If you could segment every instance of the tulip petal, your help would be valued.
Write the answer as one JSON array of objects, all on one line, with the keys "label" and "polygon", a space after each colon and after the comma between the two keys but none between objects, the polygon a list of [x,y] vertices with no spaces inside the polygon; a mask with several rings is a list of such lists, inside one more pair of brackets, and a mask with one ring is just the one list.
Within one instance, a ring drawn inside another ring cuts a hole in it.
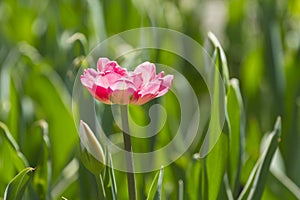
[{"label": "tulip petal", "polygon": [[142,97],[137,98],[136,100],[131,102],[133,104],[138,105],[142,105],[146,103],[156,97],[156,95],[151,94],[147,94]]},{"label": "tulip petal", "polygon": [[98,85],[94,85],[92,89],[88,91],[96,98],[96,99],[106,104],[111,104],[113,103],[109,100],[110,92],[109,93],[108,89]]},{"label": "tulip petal", "polygon": [[157,97],[159,97],[163,95],[168,92],[169,89],[171,85],[174,78],[174,76],[172,75],[169,75],[165,76],[163,79],[162,77],[162,82],[159,89],[159,93],[158,93]]},{"label": "tulip petal", "polygon": [[149,62],[145,62],[141,64],[137,66],[137,67],[134,71],[134,73],[139,74],[137,73],[141,73],[143,81],[143,85],[145,85],[149,83],[151,81],[156,77],[156,68],[154,64]]},{"label": "tulip petal", "polygon": [[156,81],[150,83],[143,87],[141,91],[138,93],[141,94],[142,97],[148,94],[150,94],[154,95],[158,94],[158,92],[161,86],[161,82],[160,80],[156,80]]},{"label": "tulip petal", "polygon": [[129,72],[128,75],[129,76],[128,79],[131,80],[131,81],[134,85],[136,89],[138,89],[142,87],[143,81],[142,74],[140,73]]},{"label": "tulip petal", "polygon": [[97,68],[98,72],[104,72],[106,67],[107,63],[111,61],[107,58],[99,58],[97,64]]},{"label": "tulip petal", "polygon": [[83,85],[88,88],[92,88],[95,80],[96,75],[97,77],[97,73],[94,69],[90,68],[89,69],[85,69],[84,72],[84,74],[80,76],[80,79]]},{"label": "tulip petal", "polygon": [[126,76],[127,72],[127,70],[123,68],[120,67],[116,61],[110,61],[109,59],[105,58],[99,58],[97,64],[97,68],[98,72],[105,73],[103,74],[112,72],[123,76]]},{"label": "tulip petal", "polygon": [[136,90],[134,85],[131,81],[127,80],[119,80],[121,81],[117,81],[116,83],[109,87],[110,92],[111,90],[110,101],[116,104],[120,104],[124,105],[125,104],[129,104]]}]

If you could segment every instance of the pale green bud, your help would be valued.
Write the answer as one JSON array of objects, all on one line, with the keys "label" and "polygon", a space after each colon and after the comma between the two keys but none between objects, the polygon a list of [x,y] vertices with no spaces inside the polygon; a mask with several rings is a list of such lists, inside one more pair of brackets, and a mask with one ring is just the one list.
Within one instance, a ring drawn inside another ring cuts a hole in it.
[{"label": "pale green bud", "polygon": [[95,136],[93,132],[87,124],[81,120],[80,122],[80,126],[79,135],[82,149],[81,151],[81,155],[83,163],[87,169],[91,171],[94,174],[98,175],[101,173],[105,166],[105,158],[103,150],[100,144]]}]

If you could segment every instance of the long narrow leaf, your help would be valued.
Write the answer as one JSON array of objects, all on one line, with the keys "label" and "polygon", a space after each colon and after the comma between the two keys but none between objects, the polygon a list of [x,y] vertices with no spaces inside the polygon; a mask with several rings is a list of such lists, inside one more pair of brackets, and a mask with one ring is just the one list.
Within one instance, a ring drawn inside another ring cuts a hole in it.
[{"label": "long narrow leaf", "polygon": [[151,185],[148,193],[147,200],[153,200],[151,199],[160,200],[161,198],[162,187],[163,173],[163,168],[160,168],[162,169],[158,172],[157,172]]},{"label": "long narrow leaf", "polygon": [[107,150],[106,152],[106,163],[108,163],[108,165],[106,165],[104,174],[103,179],[103,183],[106,196],[107,199],[111,199],[116,200],[117,198],[117,189],[116,182],[115,178],[114,169],[111,156],[108,152]]},{"label": "long narrow leaf", "polygon": [[202,191],[198,192],[194,192],[200,190],[200,181],[202,161],[199,158],[199,154],[195,154],[193,157],[193,160],[191,161],[187,170],[186,177],[186,188],[188,196],[188,199],[193,200],[197,200],[200,198],[200,194],[198,194]]},{"label": "long narrow leaf", "polygon": [[5,191],[4,196],[4,200],[18,200],[22,199],[23,196],[26,188],[32,177],[35,169],[30,167],[23,169],[18,175],[17,174],[14,178],[8,185]]},{"label": "long narrow leaf", "polygon": [[19,146],[18,145],[11,134],[8,128],[4,123],[0,122],[0,160],[5,162],[0,162],[0,194],[3,194],[7,185],[14,176],[15,176],[16,172],[20,171],[26,167],[28,166],[28,161],[20,150]]},{"label": "long narrow leaf", "polygon": [[51,152],[51,146],[50,141],[48,135],[48,125],[46,121],[42,120],[39,121],[35,124],[40,127],[42,136],[42,140],[40,143],[42,144],[40,148],[40,157],[38,161],[38,163],[36,167],[36,173],[33,179],[33,184],[34,184],[40,199],[47,199],[47,200],[51,199],[50,197],[50,193],[51,177],[52,173],[51,162],[52,162],[51,155],[50,150]]},{"label": "long narrow leaf", "polygon": [[245,123],[243,106],[241,94],[239,89],[238,80],[236,79],[231,79],[227,95],[227,109],[228,117],[227,119],[229,123],[230,129],[230,144],[228,177],[231,188],[235,197],[237,196],[239,185],[240,175],[243,150],[244,137],[245,133]]},{"label": "long narrow leaf", "polygon": [[[66,165],[69,158],[69,155],[77,143],[77,133],[75,125],[70,110],[71,100],[66,89],[61,80],[54,71],[47,71],[46,67],[39,70],[41,71],[31,71],[28,78],[25,82],[24,88],[26,94],[30,96],[39,107],[39,112],[40,112],[47,116],[47,121],[52,129],[49,129],[49,137],[51,141],[52,149],[53,150],[52,154],[53,166],[52,164],[53,173],[53,177],[57,178],[64,166]],[[36,80],[36,84],[32,84],[32,80]]]},{"label": "long narrow leaf", "polygon": [[0,123],[0,127],[3,131],[5,140],[7,141],[10,146],[14,151],[16,156],[18,159],[17,163],[15,160],[16,167],[23,167],[28,166],[28,162],[24,156],[21,152],[19,147],[18,145],[12,136],[9,130],[5,124],[1,122]]},{"label": "long narrow leaf", "polygon": [[216,62],[220,63],[219,64],[219,71],[221,72],[223,80],[225,84],[226,88],[228,88],[229,84],[229,73],[227,61],[225,54],[221,45],[216,36],[211,32],[208,33],[208,38],[211,42],[215,49],[214,51],[216,51]]},{"label": "long narrow leaf", "polygon": [[220,137],[217,142],[217,143],[209,154],[206,159],[206,167],[208,182],[208,199],[211,200],[217,199],[224,175],[227,164],[228,152],[228,148],[229,138],[227,134],[223,133],[222,133]]},{"label": "long narrow leaf", "polygon": [[[278,194],[278,197],[282,199],[283,198],[287,196],[290,198],[288,199],[300,199],[300,188],[288,177],[283,173],[271,169],[270,180],[272,181],[271,184],[281,188],[276,190],[281,194]],[[285,195],[280,197],[280,195],[283,195],[283,194]]]},{"label": "long narrow leaf", "polygon": [[267,177],[269,170],[270,165],[274,154],[278,146],[281,130],[281,121],[280,117],[279,117],[276,122],[273,132],[269,135],[267,144],[266,148],[261,157],[257,162],[246,184],[246,185],[238,199],[240,200],[244,199],[253,200],[260,199],[262,195],[267,178]]}]

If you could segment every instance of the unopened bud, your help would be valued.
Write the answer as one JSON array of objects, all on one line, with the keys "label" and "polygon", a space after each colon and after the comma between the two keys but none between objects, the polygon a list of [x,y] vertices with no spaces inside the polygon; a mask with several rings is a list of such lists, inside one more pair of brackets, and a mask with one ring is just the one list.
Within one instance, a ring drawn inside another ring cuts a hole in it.
[{"label": "unopened bud", "polygon": [[81,153],[82,160],[85,167],[89,170],[94,174],[99,175],[104,168],[105,166],[105,158],[104,153],[100,144],[95,136],[93,132],[87,124],[81,120],[80,122],[80,126],[79,135],[82,148]]}]

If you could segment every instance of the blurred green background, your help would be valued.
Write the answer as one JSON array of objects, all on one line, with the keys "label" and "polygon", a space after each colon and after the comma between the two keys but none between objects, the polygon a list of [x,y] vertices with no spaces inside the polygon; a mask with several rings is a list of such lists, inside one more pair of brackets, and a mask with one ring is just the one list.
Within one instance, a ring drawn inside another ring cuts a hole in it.
[{"label": "blurred green background", "polygon": [[[280,114],[282,121],[282,130],[277,159],[278,167],[284,175],[281,181],[274,174],[268,177],[263,195],[263,199],[278,199],[293,198],[281,190],[284,180],[288,181],[296,191],[300,185],[300,21],[300,1],[296,0],[181,0],[102,0],[62,0],[58,1],[14,0],[0,0],[0,121],[5,124],[28,162],[27,166],[51,168],[51,175],[38,170],[33,180],[34,186],[28,191],[28,195],[37,199],[65,196],[70,199],[95,199],[97,195],[94,178],[82,165],[78,155],[79,141],[71,110],[71,99],[74,79],[83,59],[97,44],[110,36],[126,30],[147,26],[155,26],[169,28],[182,32],[202,44],[207,40],[207,32],[212,31],[221,43],[227,58],[230,77],[238,78],[245,112],[245,151],[242,156],[242,170],[238,192],[242,190],[254,165],[259,157],[261,141],[265,134],[273,129],[276,118]],[[0,198],[3,194],[6,186],[15,175],[25,167],[11,151],[15,151],[3,136],[0,140]],[[167,168],[164,174],[164,199],[176,199],[179,189],[178,180],[186,181],[185,169],[190,163],[191,155],[187,155]],[[154,174],[150,173],[143,176],[139,174],[140,198],[144,197]],[[122,185],[126,175],[117,172],[117,184]],[[127,189],[119,189],[120,196],[125,195]],[[187,77],[193,77],[193,72],[186,72]],[[50,142],[46,139],[49,134]],[[186,194],[185,199],[191,197]]]}]

